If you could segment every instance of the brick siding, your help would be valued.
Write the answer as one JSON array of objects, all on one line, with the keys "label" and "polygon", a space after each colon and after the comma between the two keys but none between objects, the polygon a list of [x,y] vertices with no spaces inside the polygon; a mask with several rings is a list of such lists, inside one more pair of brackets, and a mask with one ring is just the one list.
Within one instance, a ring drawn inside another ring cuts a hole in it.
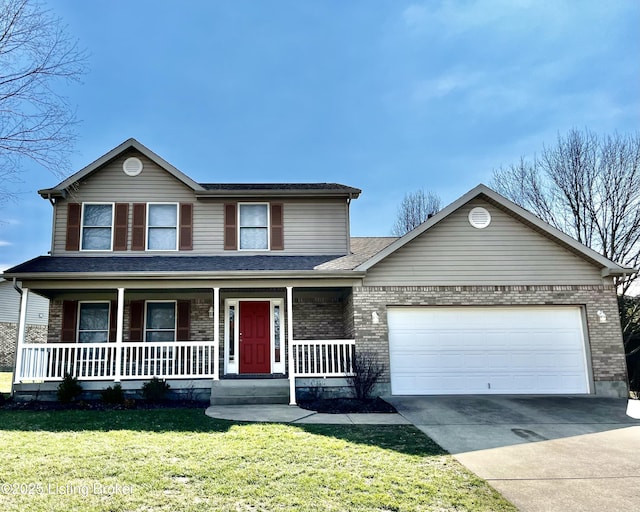
[{"label": "brick siding", "polygon": [[[15,365],[15,360],[17,336],[17,324],[8,322],[0,322],[0,371],[12,371]],[[27,326],[25,339],[27,343],[45,343],[47,336],[47,327],[42,325],[37,325],[29,324]]]},{"label": "brick siding", "polygon": [[336,339],[345,339],[344,304],[339,298],[305,298],[301,300],[294,299],[293,312],[293,335],[295,340]]},{"label": "brick siding", "polygon": [[[386,307],[391,306],[482,306],[571,305],[584,307],[591,353],[591,362],[594,381],[626,382],[626,368],[615,288],[611,286],[581,285],[550,285],[524,286],[430,286],[408,287],[354,287],[353,292],[355,337],[357,349],[373,352],[386,370],[381,381],[390,382],[388,333]],[[596,312],[601,309],[607,316],[607,323],[599,323]],[[379,324],[372,322],[372,312],[377,312]]]}]

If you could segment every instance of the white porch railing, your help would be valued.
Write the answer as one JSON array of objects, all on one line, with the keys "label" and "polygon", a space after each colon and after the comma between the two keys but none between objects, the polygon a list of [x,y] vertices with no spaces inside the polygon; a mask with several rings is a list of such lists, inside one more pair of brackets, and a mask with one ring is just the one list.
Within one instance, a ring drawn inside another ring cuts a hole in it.
[{"label": "white porch railing", "polygon": [[[210,342],[124,342],[120,347],[120,365],[117,364],[118,346],[113,343],[64,343],[24,344],[22,348],[21,368],[17,369],[17,381],[53,381],[62,380],[67,372],[81,380],[113,380],[159,378],[214,378],[215,344]],[[355,351],[355,340],[294,340],[291,345],[293,354],[293,371],[291,375],[295,377],[344,377],[352,374]]]},{"label": "white porch railing", "polygon": [[294,370],[293,375],[297,377],[341,377],[353,375],[353,362],[355,355],[355,340],[293,340],[292,345]]},{"label": "white porch railing", "polygon": [[22,365],[17,370],[17,380],[22,381],[36,380],[43,381],[62,380],[67,372],[81,380],[107,380],[159,378],[213,378],[214,371],[215,348],[212,342],[125,342],[120,347],[121,352],[120,367],[116,364],[118,347],[113,343],[65,343],[23,344],[22,349]]}]

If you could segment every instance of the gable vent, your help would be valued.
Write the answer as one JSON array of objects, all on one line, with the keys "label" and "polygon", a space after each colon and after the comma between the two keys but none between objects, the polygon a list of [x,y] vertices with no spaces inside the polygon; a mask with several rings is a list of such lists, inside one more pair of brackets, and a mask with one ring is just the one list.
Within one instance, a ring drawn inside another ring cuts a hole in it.
[{"label": "gable vent", "polygon": [[470,212],[468,218],[470,223],[474,228],[481,229],[485,228],[490,225],[491,220],[491,216],[489,212],[485,208],[479,207],[474,207]]},{"label": "gable vent", "polygon": [[123,164],[123,170],[126,175],[131,176],[136,176],[140,174],[143,169],[143,165],[142,161],[138,158],[134,157],[130,157],[125,160]]}]

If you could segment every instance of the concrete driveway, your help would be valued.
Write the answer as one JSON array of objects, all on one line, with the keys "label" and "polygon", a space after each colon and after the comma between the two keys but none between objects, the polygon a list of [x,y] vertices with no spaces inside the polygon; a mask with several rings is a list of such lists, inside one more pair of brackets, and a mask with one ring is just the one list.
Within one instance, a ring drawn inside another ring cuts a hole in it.
[{"label": "concrete driveway", "polygon": [[406,418],[453,455],[466,467],[488,482],[522,511],[601,511],[636,510],[640,501],[640,421],[626,416],[627,400],[590,397],[488,396],[431,396],[427,397],[391,397],[387,399]]}]

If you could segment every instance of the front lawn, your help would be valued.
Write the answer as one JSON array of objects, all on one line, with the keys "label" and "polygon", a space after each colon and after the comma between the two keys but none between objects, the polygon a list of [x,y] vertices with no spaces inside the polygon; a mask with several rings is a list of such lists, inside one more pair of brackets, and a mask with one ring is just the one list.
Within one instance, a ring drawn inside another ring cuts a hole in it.
[{"label": "front lawn", "polygon": [[253,511],[291,510],[301,511],[344,510],[382,511],[455,510],[511,511],[515,509],[487,484],[470,473],[413,426],[356,426],[244,424],[213,420],[205,416],[201,409],[159,409],[122,411],[20,411],[0,410],[0,509],[4,511],[68,511],[72,510],[131,511],[193,511],[198,510]]}]

